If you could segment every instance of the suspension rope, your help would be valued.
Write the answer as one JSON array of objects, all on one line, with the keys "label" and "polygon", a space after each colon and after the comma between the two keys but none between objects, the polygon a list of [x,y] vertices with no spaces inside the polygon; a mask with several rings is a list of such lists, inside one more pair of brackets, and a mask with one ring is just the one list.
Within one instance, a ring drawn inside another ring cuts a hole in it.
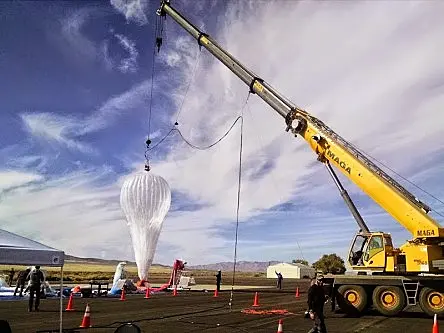
[{"label": "suspension rope", "polygon": [[150,135],[151,137],[151,126],[152,110],[153,102],[154,80],[155,66],[156,46],[158,53],[162,44],[163,24],[161,17],[156,17],[155,23],[154,36],[154,40],[155,42],[153,48],[152,60],[151,75],[150,99],[149,103],[148,130],[147,139],[145,143],[146,144],[145,153],[145,160],[146,158],[145,166],[145,170],[149,172],[150,168],[149,163],[148,148],[151,142]]},{"label": "suspension rope", "polygon": [[230,295],[229,305],[230,311],[232,308],[234,289],[235,279],[237,259],[238,234],[239,224],[240,201],[241,191],[242,169],[243,140],[243,122],[244,110],[247,105],[250,96],[250,92],[249,92],[246,100],[244,105],[241,110],[241,116],[240,140],[239,157],[238,180],[237,196],[236,217],[235,240],[234,247],[233,270],[232,283]]},{"label": "suspension rope", "polygon": [[147,149],[149,151],[153,150],[161,144],[167,138],[173,133],[175,132],[179,133],[180,137],[181,137],[182,141],[192,148],[199,150],[207,150],[213,147],[219,143],[227,137],[227,136],[231,131],[237,122],[241,119],[242,119],[242,116],[238,116],[234,121],[227,131],[219,138],[214,142],[209,145],[205,146],[198,146],[192,143],[188,140],[187,140],[179,129],[175,127],[169,130],[169,132],[153,146]]},{"label": "suspension rope", "polygon": [[194,82],[195,75],[196,75],[199,62],[200,58],[201,51],[198,51],[198,52],[195,63],[192,73],[192,75],[189,81],[181,104],[176,117],[176,124],[178,121],[178,119],[183,107],[185,101],[187,97],[188,92],[192,82]]},{"label": "suspension rope", "polygon": [[213,147],[222,141],[231,131],[235,125],[239,120],[241,121],[240,130],[240,138],[239,161],[238,176],[237,193],[236,216],[235,238],[234,247],[233,269],[232,282],[229,305],[231,311],[233,300],[235,279],[237,260],[238,235],[239,225],[240,203],[242,172],[243,139],[244,110],[247,107],[250,95],[250,91],[241,109],[241,115],[238,116],[226,132],[218,139],[214,142],[209,145],[201,147],[193,144],[183,136],[182,132],[178,128],[174,127],[161,139],[153,146],[146,149],[149,151],[154,149],[160,145],[165,139],[175,132],[179,133],[180,137],[186,144],[195,149],[201,150],[205,150],[209,149]]}]

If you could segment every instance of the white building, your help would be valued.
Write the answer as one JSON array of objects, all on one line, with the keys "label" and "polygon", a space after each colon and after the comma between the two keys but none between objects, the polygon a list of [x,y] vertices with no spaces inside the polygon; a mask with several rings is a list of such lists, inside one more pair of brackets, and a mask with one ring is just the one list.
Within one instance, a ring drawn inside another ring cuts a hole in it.
[{"label": "white building", "polygon": [[276,279],[276,272],[281,273],[284,279],[294,279],[311,278],[315,277],[316,270],[314,268],[298,263],[294,264],[286,263],[278,263],[278,264],[267,266],[267,278],[272,278]]}]

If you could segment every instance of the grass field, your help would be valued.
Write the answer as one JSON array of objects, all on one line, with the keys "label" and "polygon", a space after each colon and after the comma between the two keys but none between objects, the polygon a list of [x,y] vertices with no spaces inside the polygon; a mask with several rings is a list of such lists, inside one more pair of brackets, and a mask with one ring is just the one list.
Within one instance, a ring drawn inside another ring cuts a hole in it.
[{"label": "grass field", "polygon": [[[72,262],[66,262],[63,269],[64,273],[64,281],[69,282],[86,282],[91,280],[112,281],[116,267],[116,265],[112,264],[82,263]],[[161,266],[152,266],[149,271],[149,279],[151,282],[158,283],[167,281],[170,276],[172,268]],[[214,271],[200,270],[193,270],[189,272],[195,277],[197,283],[208,283],[214,281]],[[46,274],[47,280],[55,282],[60,280],[60,268],[50,267],[42,267]],[[7,275],[12,267],[17,272],[26,268],[25,266],[16,266],[0,265],[0,275]],[[243,278],[265,277],[265,273],[236,272],[236,277]],[[137,279],[137,269],[136,265],[126,265],[125,269],[130,279]],[[231,281],[232,277],[232,272],[223,272],[223,281]]]}]

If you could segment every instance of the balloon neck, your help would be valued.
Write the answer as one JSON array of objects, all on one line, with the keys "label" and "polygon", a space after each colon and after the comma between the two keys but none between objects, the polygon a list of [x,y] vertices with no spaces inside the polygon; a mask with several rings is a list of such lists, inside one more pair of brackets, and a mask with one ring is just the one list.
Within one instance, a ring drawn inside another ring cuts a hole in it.
[{"label": "balloon neck", "polygon": [[148,162],[145,163],[145,169],[144,167],[145,171],[149,172],[151,169],[151,168]]},{"label": "balloon neck", "polygon": [[150,285],[148,281],[144,279],[140,280],[135,284],[139,287],[149,287]]}]

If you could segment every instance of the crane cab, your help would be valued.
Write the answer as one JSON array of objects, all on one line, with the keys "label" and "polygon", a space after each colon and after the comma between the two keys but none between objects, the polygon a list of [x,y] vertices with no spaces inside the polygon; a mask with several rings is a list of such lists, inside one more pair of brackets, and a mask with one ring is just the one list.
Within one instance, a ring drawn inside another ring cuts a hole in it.
[{"label": "crane cab", "polygon": [[351,244],[348,261],[353,270],[358,272],[358,274],[376,273],[380,273],[388,271],[394,271],[395,261],[395,250],[393,246],[391,235],[383,232],[372,232],[368,233],[358,232],[355,236]]}]

